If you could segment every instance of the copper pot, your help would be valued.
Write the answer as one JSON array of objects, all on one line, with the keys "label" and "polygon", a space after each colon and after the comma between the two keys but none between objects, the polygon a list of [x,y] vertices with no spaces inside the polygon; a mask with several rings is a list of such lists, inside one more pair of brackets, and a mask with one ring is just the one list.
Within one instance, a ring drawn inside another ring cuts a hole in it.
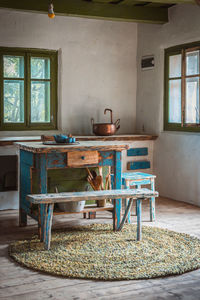
[{"label": "copper pot", "polygon": [[107,111],[110,111],[111,118],[111,122],[109,123],[94,123],[94,119],[92,117],[91,121],[93,128],[93,132],[95,135],[102,136],[107,136],[114,135],[116,132],[120,127],[120,119],[119,119],[114,123],[113,124],[112,111],[111,109],[105,109],[104,112],[105,115]]}]

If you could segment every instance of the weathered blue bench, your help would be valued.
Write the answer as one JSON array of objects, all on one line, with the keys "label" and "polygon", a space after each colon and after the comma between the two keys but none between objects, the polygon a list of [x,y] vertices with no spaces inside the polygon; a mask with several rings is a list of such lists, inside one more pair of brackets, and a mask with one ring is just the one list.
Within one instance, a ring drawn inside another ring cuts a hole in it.
[{"label": "weathered blue bench", "polygon": [[[48,194],[37,194],[27,195],[27,200],[33,204],[38,204],[39,210],[38,224],[39,230],[39,236],[42,242],[43,241],[45,245],[45,249],[50,250],[51,232],[52,221],[54,205],[56,203],[63,203],[75,201],[92,200],[114,199],[113,216],[113,229],[118,231],[122,229],[131,208],[133,200],[137,200],[137,240],[140,241],[142,237],[141,216],[141,201],[153,197],[158,197],[158,192],[157,192],[144,188],[142,189],[129,189],[111,190],[95,191],[75,192],[71,192]],[[117,229],[116,227],[116,220],[117,214],[115,202],[116,199],[125,199],[129,197],[129,201],[124,213],[123,217]]]}]

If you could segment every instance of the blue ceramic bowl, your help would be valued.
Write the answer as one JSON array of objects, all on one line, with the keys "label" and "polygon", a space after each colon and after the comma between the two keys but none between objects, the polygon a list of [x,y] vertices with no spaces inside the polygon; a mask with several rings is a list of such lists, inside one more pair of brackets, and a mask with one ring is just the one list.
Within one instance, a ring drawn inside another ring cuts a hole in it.
[{"label": "blue ceramic bowl", "polygon": [[73,142],[73,138],[71,137],[68,138],[68,143],[72,143]]},{"label": "blue ceramic bowl", "polygon": [[67,141],[67,139],[68,137],[64,135],[60,134],[58,135],[54,135],[54,138],[57,143],[66,143]]}]

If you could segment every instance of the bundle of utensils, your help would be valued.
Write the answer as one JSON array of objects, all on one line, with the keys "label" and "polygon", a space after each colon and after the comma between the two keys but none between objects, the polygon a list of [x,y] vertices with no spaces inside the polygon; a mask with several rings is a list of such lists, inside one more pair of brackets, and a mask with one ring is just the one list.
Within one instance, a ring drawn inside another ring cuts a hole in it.
[{"label": "bundle of utensils", "polygon": [[[87,180],[90,184],[94,191],[95,190],[104,190],[111,189],[111,168],[109,167],[108,173],[106,176],[105,181],[105,185],[104,187],[103,176],[102,167],[98,167],[99,173],[99,175],[97,175],[96,171],[92,170],[90,172],[89,168],[86,168],[88,173]],[[101,200],[97,201],[97,207],[102,207],[106,206],[106,200]]]}]

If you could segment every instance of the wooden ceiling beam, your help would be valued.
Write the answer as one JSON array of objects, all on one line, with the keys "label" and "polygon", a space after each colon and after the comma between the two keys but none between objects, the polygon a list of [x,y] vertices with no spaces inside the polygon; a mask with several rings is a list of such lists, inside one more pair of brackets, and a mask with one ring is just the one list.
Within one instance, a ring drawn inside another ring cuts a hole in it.
[{"label": "wooden ceiling beam", "polygon": [[[157,23],[162,24],[168,22],[168,10],[165,8],[155,7],[142,7],[123,5],[119,4],[105,3],[99,3],[90,1],[78,0],[53,0],[55,13],[58,15],[63,15],[76,16],[90,18],[96,18],[114,20],[129,21],[136,22]],[[36,0],[0,0],[0,8],[8,8],[17,10],[30,11],[38,12],[47,14],[48,1],[46,0],[34,1]]]},{"label": "wooden ceiling beam", "polygon": [[[181,4],[185,3],[190,4],[196,4],[195,0],[146,0],[148,1],[142,0],[137,0],[137,2],[142,2],[140,3],[146,2],[155,3],[159,3],[161,7],[162,4]],[[134,6],[134,0],[122,0],[124,1],[119,4],[131,4],[131,2]]]}]

